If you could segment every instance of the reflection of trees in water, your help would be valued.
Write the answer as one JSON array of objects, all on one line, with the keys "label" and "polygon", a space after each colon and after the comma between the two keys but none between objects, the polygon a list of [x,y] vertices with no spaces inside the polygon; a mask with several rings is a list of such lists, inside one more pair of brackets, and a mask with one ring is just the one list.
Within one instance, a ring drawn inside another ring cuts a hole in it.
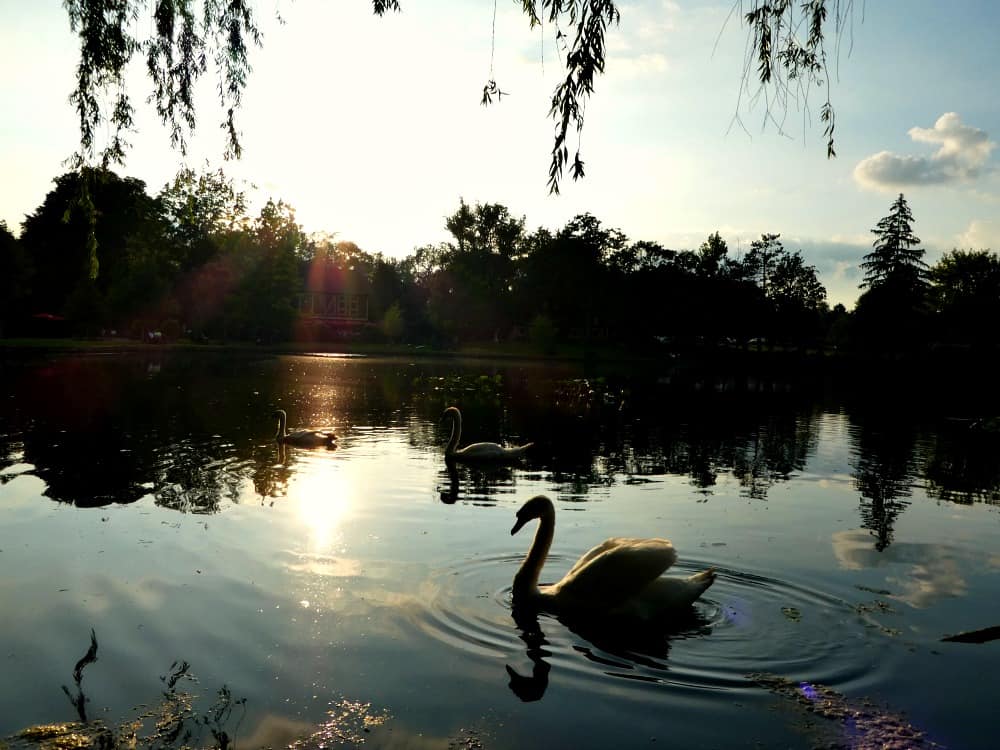
[{"label": "reflection of trees in water", "polygon": [[965,504],[970,504],[976,501],[1000,505],[1000,435],[980,432],[964,423],[938,433],[928,453],[925,471],[926,491],[929,497]]},{"label": "reflection of trees in water", "polygon": [[19,471],[10,468],[24,463],[24,444],[15,436],[0,434],[0,487],[20,475]]},{"label": "reflection of trees in water", "polygon": [[809,456],[815,451],[818,441],[819,412],[807,410],[799,405],[767,401],[754,404],[740,404],[732,399],[718,400],[699,396],[682,404],[676,403],[657,420],[638,420],[628,425],[627,434],[622,437],[618,452],[610,456],[614,471],[631,476],[640,476],[668,473],[688,476],[694,486],[707,491],[716,485],[720,475],[731,472],[749,497],[763,500],[774,483],[787,480],[793,472],[803,469]]},{"label": "reflection of trees in water", "polygon": [[861,492],[860,509],[862,524],[875,538],[875,548],[880,551],[888,547],[893,540],[895,520],[908,505],[913,486],[919,474],[919,459],[916,452],[917,440],[916,426],[902,415],[889,412],[866,412],[863,416],[854,418],[851,431],[851,461],[856,487]]},{"label": "reflection of trees in water", "polygon": [[200,513],[214,513],[219,511],[223,501],[238,502],[245,480],[244,469],[248,468],[234,455],[233,446],[226,444],[195,444],[186,439],[168,447],[161,462],[154,470],[155,500],[157,505],[185,512]]},{"label": "reflection of trees in water", "polygon": [[[364,441],[396,440],[403,429],[413,449],[442,454],[448,428],[439,421],[443,408],[455,402],[466,416],[462,444],[483,440],[510,443],[532,441],[536,444],[516,471],[505,476],[464,470],[456,493],[449,478],[442,482],[444,496],[487,499],[513,486],[522,471],[543,471],[562,496],[585,497],[592,489],[667,474],[689,477],[690,483],[708,494],[725,475],[731,475],[750,498],[765,498],[772,487],[804,468],[817,447],[822,409],[811,386],[790,388],[778,381],[732,375],[714,380],[696,375],[662,377],[632,373],[604,378],[581,378],[564,365],[338,360],[298,357],[183,356],[164,352],[154,356],[76,356],[8,363],[3,373],[5,387],[18,398],[0,401],[0,459],[5,467],[23,461],[46,483],[46,496],[83,507],[132,502],[149,495],[165,507],[209,514],[252,493],[263,499],[283,496],[300,454],[279,455],[273,440],[272,408],[287,408],[291,423],[332,424],[350,438],[352,425],[365,425]],[[851,465],[862,500],[862,516],[883,549],[892,539],[892,527],[917,476],[924,474],[929,496],[962,502],[999,502],[998,435],[989,432],[941,427],[931,440],[917,440],[913,414],[901,408],[887,417],[880,401],[854,404]]]},{"label": "reflection of trees in water", "polygon": [[115,503],[132,503],[150,492],[149,473],[145,464],[146,440],[132,440],[126,435],[100,428],[77,432],[66,430],[52,430],[40,425],[25,435],[25,460],[35,466],[34,473],[47,483],[44,494],[54,500],[70,503],[83,507],[97,507]]},{"label": "reflection of trees in water", "polygon": [[288,484],[293,472],[291,468],[294,462],[294,449],[289,447],[282,443],[276,443],[255,446],[253,450],[253,459],[250,465],[254,490],[262,499],[283,497],[286,493]]},{"label": "reflection of trees in water", "polygon": [[[696,389],[624,380],[578,379],[540,381],[509,389],[499,406],[492,393],[488,398],[473,390],[459,402],[465,421],[462,445],[480,440],[536,443],[524,465],[529,469],[544,469],[559,495],[584,496],[594,487],[608,487],[619,481],[634,482],[646,476],[667,474],[688,475],[694,485],[705,490],[715,486],[721,474],[732,473],[750,497],[764,498],[771,486],[803,468],[818,443],[819,410],[791,399],[784,389],[761,391],[757,381],[728,378],[724,394],[714,389]],[[447,440],[446,428],[437,426],[438,408],[445,403],[433,393],[415,394],[421,412],[410,425],[410,445],[438,449]]]},{"label": "reflection of trees in water", "polygon": [[809,456],[815,452],[818,442],[819,413],[797,415],[793,413],[773,416],[756,428],[742,446],[737,446],[733,460],[732,471],[749,497],[757,499],[765,499],[769,489],[779,481],[787,481],[792,473],[803,469]]},{"label": "reflection of trees in water", "polygon": [[172,362],[168,359],[125,356],[81,357],[22,363],[6,382],[18,396],[13,412],[1,415],[23,436],[23,461],[33,466],[32,472],[46,482],[45,495],[57,501],[88,507],[132,502],[151,494],[160,505],[188,512],[215,513],[225,500],[236,500],[255,471],[250,441],[274,429],[246,399],[246,381],[240,378],[240,387],[232,388],[231,378],[239,378],[232,361],[211,357]]}]

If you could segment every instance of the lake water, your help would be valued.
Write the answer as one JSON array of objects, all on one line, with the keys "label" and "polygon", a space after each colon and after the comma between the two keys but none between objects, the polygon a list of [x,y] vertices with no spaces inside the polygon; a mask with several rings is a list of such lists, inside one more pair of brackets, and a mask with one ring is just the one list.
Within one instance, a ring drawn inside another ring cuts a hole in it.
[{"label": "lake water", "polygon": [[[210,730],[224,731],[237,747],[318,746],[520,748],[868,746],[910,722],[930,742],[956,749],[997,746],[989,705],[1000,664],[1000,642],[942,643],[943,635],[1000,625],[1000,434],[970,420],[1000,412],[995,403],[960,387],[929,401],[935,382],[838,385],[822,379],[761,372],[720,375],[671,364],[632,371],[568,365],[305,356],[111,355],[4,359],[0,434],[0,738],[31,725],[88,718],[115,727],[184,697],[189,744],[218,745]],[[556,536],[542,580],[557,580],[580,554],[608,536],[665,536],[674,541],[681,575],[714,565],[719,578],[683,621],[661,629],[592,630],[543,614],[529,623],[512,618],[509,587],[534,530],[509,535],[517,508],[538,492],[556,502]],[[527,460],[508,469],[447,471],[443,407],[462,408],[467,441],[535,442]],[[278,449],[271,412],[285,408],[291,424],[332,425],[341,437],[335,450]],[[97,661],[85,659],[93,630]]]}]

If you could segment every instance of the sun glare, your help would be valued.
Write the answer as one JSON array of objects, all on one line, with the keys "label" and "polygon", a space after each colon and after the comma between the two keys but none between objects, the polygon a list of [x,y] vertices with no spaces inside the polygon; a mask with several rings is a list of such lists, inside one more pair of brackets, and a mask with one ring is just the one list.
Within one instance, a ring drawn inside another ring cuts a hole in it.
[{"label": "sun glare", "polygon": [[343,523],[351,512],[352,482],[346,476],[342,466],[315,466],[313,470],[296,480],[289,493],[297,505],[300,518],[308,534],[309,550],[314,553],[324,553],[340,540]]}]

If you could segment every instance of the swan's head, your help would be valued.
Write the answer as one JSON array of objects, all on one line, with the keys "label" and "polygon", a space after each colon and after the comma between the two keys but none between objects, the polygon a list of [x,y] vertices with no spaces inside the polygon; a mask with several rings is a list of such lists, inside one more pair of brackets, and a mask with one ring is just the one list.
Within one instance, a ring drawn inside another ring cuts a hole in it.
[{"label": "swan's head", "polygon": [[537,495],[526,502],[517,512],[515,525],[511,529],[511,535],[515,534],[526,524],[532,520],[541,518],[550,515],[554,515],[554,507],[550,499],[544,495]]},{"label": "swan's head", "polygon": [[452,406],[446,408],[442,414],[441,420],[450,418],[455,419],[461,419],[459,408]]},{"label": "swan's head", "polygon": [[273,417],[278,418],[287,418],[286,412],[281,409],[276,409],[272,414]]}]

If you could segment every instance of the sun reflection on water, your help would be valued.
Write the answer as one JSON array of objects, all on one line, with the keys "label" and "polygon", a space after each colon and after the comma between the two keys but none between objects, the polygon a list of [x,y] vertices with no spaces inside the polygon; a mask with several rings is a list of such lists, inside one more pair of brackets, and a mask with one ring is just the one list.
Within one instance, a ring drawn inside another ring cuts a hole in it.
[{"label": "sun reflection on water", "polygon": [[308,534],[308,548],[310,552],[320,554],[329,551],[341,537],[343,523],[350,515],[352,507],[353,482],[347,475],[343,466],[327,466],[310,467],[309,471],[297,477],[289,488],[289,494],[298,509],[298,513]]}]

